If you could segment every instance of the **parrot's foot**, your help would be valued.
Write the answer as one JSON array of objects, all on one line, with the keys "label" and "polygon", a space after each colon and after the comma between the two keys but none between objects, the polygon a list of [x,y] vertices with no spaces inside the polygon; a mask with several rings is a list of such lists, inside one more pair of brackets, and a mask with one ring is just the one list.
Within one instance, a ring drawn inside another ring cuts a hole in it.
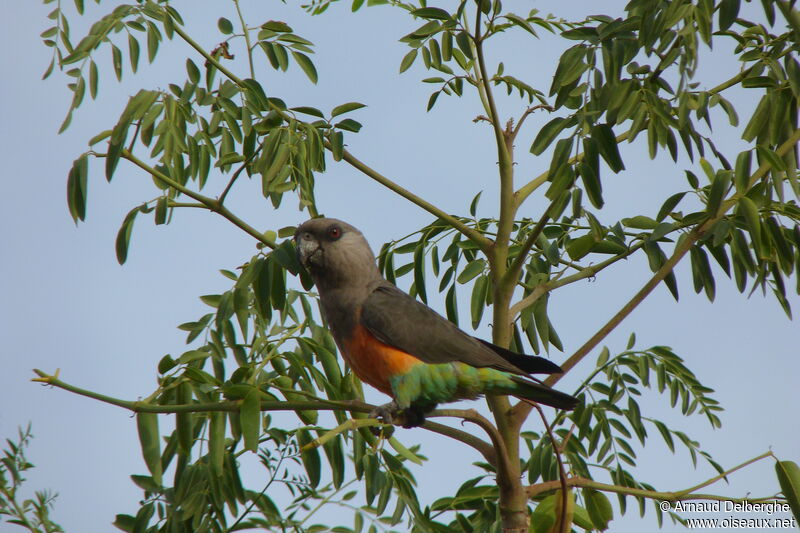
[{"label": "parrot's foot", "polygon": [[[377,407],[368,414],[369,418],[376,418],[386,424],[398,425],[404,428],[411,428],[421,426],[425,421],[425,411],[416,408],[412,406],[407,408],[401,408],[393,401]],[[382,428],[372,426],[370,429],[376,436],[381,434]]]}]

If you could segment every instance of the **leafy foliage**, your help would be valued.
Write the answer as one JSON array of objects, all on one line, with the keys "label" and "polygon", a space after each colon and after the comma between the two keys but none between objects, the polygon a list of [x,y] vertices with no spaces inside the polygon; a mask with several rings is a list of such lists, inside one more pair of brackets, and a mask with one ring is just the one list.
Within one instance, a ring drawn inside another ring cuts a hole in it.
[{"label": "leafy foliage", "polygon": [[6,447],[3,451],[3,456],[0,460],[0,522],[4,519],[7,523],[18,525],[33,533],[56,533],[63,532],[62,528],[49,517],[57,495],[48,491],[36,491],[34,498],[22,499],[22,486],[25,481],[24,474],[35,466],[26,460],[25,449],[29,445],[32,438],[31,428],[29,424],[25,430],[19,429],[17,441],[6,439]]},{"label": "leafy foliage", "polygon": [[[595,276],[634,254],[646,258],[654,277],[619,315],[564,363],[567,371],[588,354],[662,281],[677,300],[680,289],[672,268],[689,254],[693,289],[714,301],[719,271],[733,279],[740,292],[769,289],[790,317],[788,277],[800,277],[800,220],[797,154],[800,81],[798,11],[787,2],[763,0],[761,13],[743,10],[739,1],[630,1],[619,18],[597,15],[574,21],[506,11],[499,0],[463,0],[447,9],[420,3],[369,1],[365,5],[389,4],[422,24],[399,40],[410,48],[399,60],[399,72],[434,71],[421,82],[434,86],[426,107],[431,111],[440,97],[478,93],[497,144],[501,205],[496,217],[477,218],[478,193],[465,216],[447,214],[390,181],[345,150],[345,135],[358,133],[362,125],[348,116],[365,105],[346,101],[327,112],[267,94],[252,64],[259,53],[277,74],[295,65],[315,84],[314,44],[278,20],[249,26],[234,2],[241,24],[219,17],[220,45],[208,52],[193,40],[177,9],[165,0],[114,6],[73,46],[67,16],[60,5],[49,15],[55,25],[41,35],[55,55],[45,77],[57,66],[68,76],[73,97],[62,131],[88,94],[97,97],[101,70],[95,57],[109,48],[115,77],[136,72],[143,47],[152,63],[165,40],[181,40],[194,50],[182,75],[165,89],[142,89],[131,97],[116,123],[90,140],[92,150],[78,156],[67,178],[68,205],[74,221],[85,220],[91,157],[104,159],[105,178],[110,182],[122,164],[131,163],[152,177],[157,196],[131,208],[115,241],[119,263],[126,261],[135,218],[152,214],[158,225],[170,223],[176,209],[201,208],[217,213],[259,241],[259,252],[237,271],[221,271],[232,284],[226,292],[200,297],[212,311],[182,326],[191,349],[158,362],[159,387],[141,404],[116,403],[135,410],[147,475],[131,476],[146,496],[136,516],[118,515],[115,524],[124,531],[227,531],[256,527],[300,531],[382,531],[392,527],[416,531],[490,531],[519,528],[518,516],[530,514],[533,531],[548,531],[569,523],[585,531],[606,529],[614,509],[598,478],[612,482],[622,514],[632,496],[644,515],[646,500],[664,497],[636,474],[637,452],[654,428],[671,451],[683,445],[695,465],[699,456],[722,474],[726,471],[693,439],[672,425],[643,413],[638,402],[648,388],[663,394],[682,416],[703,415],[717,429],[721,407],[678,355],[664,345],[637,350],[633,339],[618,355],[603,347],[595,368],[575,392],[583,401],[575,411],[542,418],[547,431],[518,433],[510,418],[530,415],[531,406],[490,397],[498,427],[489,424],[490,444],[456,428],[428,422],[425,427],[479,449],[486,460],[475,464],[481,475],[464,482],[456,493],[429,504],[419,501],[410,464],[426,460],[418,446],[403,444],[386,429],[376,438],[358,379],[337,359],[335,342],[320,322],[310,281],[295,260],[291,227],[264,231],[249,226],[224,203],[241,174],[257,178],[263,198],[277,209],[288,192],[297,196],[298,208],[316,216],[315,176],[340,160],[430,212],[435,220],[415,233],[381,246],[378,266],[390,282],[410,276],[410,293],[424,302],[433,301],[432,287],[443,293],[447,318],[458,324],[460,295],[469,294],[469,320],[475,329],[491,315],[495,342],[521,352],[565,349],[547,308],[561,287]],[[604,180],[628,170],[621,142],[641,147],[652,158],[665,151],[680,167],[676,188],[656,212],[642,213],[635,204],[619,219],[605,210]],[[498,35],[518,31],[535,44],[546,34],[567,44],[551,75],[527,81],[500,62],[490,69],[482,49]],[[731,40],[742,70],[707,90],[695,78],[704,46]],[[528,116],[545,109],[552,117],[526,141],[544,172],[514,191],[514,145]],[[332,504],[352,511],[354,527],[312,524],[319,510]],[[712,124],[724,119],[747,143],[741,152],[717,145]],[[239,475],[243,464],[256,455],[268,480],[262,490],[246,488]],[[498,113],[492,92],[498,88],[519,98],[520,117],[506,122]],[[734,88],[758,94],[758,107],[743,121],[727,95]],[[519,207],[536,192],[547,205],[538,219],[518,216]],[[250,75],[236,75],[230,62],[237,53],[247,56]],[[524,439],[527,456],[505,458],[507,443]],[[158,412],[175,416],[175,430],[161,436]],[[324,13],[334,0],[314,0],[305,8],[314,15]],[[522,492],[531,498],[513,513],[508,503]],[[353,12],[364,6],[363,0],[352,1]],[[780,470],[782,485],[794,478]]]}]

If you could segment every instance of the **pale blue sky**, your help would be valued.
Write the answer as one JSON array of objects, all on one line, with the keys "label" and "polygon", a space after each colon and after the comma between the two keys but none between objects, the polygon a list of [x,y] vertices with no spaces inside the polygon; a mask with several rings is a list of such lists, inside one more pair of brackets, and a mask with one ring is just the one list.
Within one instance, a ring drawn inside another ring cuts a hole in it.
[{"label": "pale blue sky", "polygon": [[[186,46],[166,44],[153,67],[143,63],[134,78],[127,68],[122,85],[113,78],[105,54],[99,102],[86,102],[65,134],[55,134],[71,98],[60,75],[40,81],[50,56],[37,35],[47,27],[47,7],[35,2],[15,2],[1,23],[0,150],[2,154],[4,202],[0,214],[0,362],[0,437],[15,436],[17,427],[32,422],[35,436],[28,458],[38,466],[29,477],[29,490],[47,488],[60,492],[53,517],[70,532],[108,532],[115,513],[134,511],[140,494],[127,475],[144,471],[133,419],[125,411],[29,382],[34,367],[49,371],[60,368],[63,379],[82,387],[129,399],[149,394],[155,386],[155,365],[164,353],[182,353],[184,334],[174,327],[207,312],[197,296],[226,290],[228,283],[216,270],[239,266],[255,252],[254,241],[221,219],[202,212],[178,212],[170,226],[156,228],[146,216],[136,223],[128,263],[120,268],[114,256],[114,238],[123,216],[133,206],[156,195],[148,177],[123,164],[110,186],[96,167],[90,178],[87,223],[74,227],[65,203],[66,172],[92,135],[113,125],[126,99],[138,89],[183,81]],[[398,65],[407,48],[396,40],[416,26],[387,7],[366,9],[352,16],[344,3],[317,18],[280,2],[241,1],[249,21],[284,20],[316,44],[320,83],[313,87],[295,67],[282,76],[260,65],[269,91],[296,105],[311,105],[324,109],[352,100],[369,105],[352,116],[364,124],[361,134],[346,137],[352,151],[380,172],[450,212],[464,213],[473,194],[484,189],[480,214],[495,214],[495,169],[490,128],[471,119],[482,112],[475,97],[441,98],[432,113],[424,112],[430,87],[417,82],[429,74],[417,66],[398,77]],[[787,320],[772,296],[744,298],[723,275],[717,279],[717,301],[713,305],[693,293],[688,267],[677,269],[682,299],[677,305],[662,286],[605,342],[612,352],[622,350],[631,331],[637,332],[638,346],[671,345],[724,405],[722,430],[711,431],[701,417],[683,419],[653,392],[642,407],[695,437],[727,468],[771,449],[781,458],[800,461],[800,427],[791,412],[798,401],[795,382],[800,373],[798,325]],[[343,164],[330,164],[328,173],[318,176],[319,210],[360,227],[375,248],[430,221],[431,217]],[[650,277],[644,258],[635,258],[596,281],[564,287],[551,301],[552,318],[569,355]],[[604,182],[608,208],[600,217],[604,222],[640,212],[654,214],[664,196],[685,188],[684,161],[647,160],[643,141],[623,148],[629,171]],[[461,483],[461,474],[478,455],[419,429],[399,433],[407,443],[422,442],[430,461],[416,470],[423,500],[429,502]],[[683,450],[673,456],[655,435],[640,454],[641,478],[666,491],[686,488],[714,475],[704,464],[693,471]],[[547,89],[558,47],[552,39],[522,53],[523,34],[503,39],[487,53]],[[289,198],[278,212],[260,199],[255,185],[234,192],[230,201],[247,221],[261,229],[275,229],[304,221]],[[230,3],[177,3],[193,34],[210,50],[221,40],[216,31],[217,16],[234,17]],[[717,484],[708,490],[734,496],[761,496],[778,490],[772,462],[767,460],[731,476],[731,485]],[[518,185],[549,164],[526,153],[530,141],[548,116],[535,115],[519,139]],[[708,88],[736,73],[737,64],[721,45],[713,59],[705,53],[698,78]],[[592,2],[547,2],[534,2],[543,11],[568,16],[593,12]],[[640,519],[635,511],[612,524],[612,531],[642,531]],[[755,103],[756,91],[731,94],[744,118]],[[559,385],[569,391],[593,364],[590,357]],[[522,106],[512,99],[499,98],[503,116],[517,116]],[[542,204],[533,199],[522,215],[537,216]],[[442,310],[442,300],[429,288],[431,305]],[[99,10],[89,5],[93,17],[110,9],[108,1]],[[716,120],[717,133],[725,134],[723,119]],[[647,529],[656,529],[648,510]],[[618,10],[623,2],[602,3]],[[731,134],[721,144],[738,143]],[[790,299],[800,313],[800,297]],[[85,25],[75,23],[76,37]]]}]

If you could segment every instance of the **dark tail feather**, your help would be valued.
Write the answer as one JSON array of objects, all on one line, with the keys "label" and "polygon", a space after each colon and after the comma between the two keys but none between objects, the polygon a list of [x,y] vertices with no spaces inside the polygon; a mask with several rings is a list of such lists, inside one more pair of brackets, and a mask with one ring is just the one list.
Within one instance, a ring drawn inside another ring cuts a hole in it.
[{"label": "dark tail feather", "polygon": [[502,347],[496,345],[476,337],[474,338],[495,352],[507,361],[518,368],[522,371],[529,374],[547,374],[562,373],[563,371],[559,366],[549,360],[542,357],[526,355],[520,354]]},{"label": "dark tail feather", "polygon": [[571,410],[577,406],[579,400],[573,396],[551,388],[545,385],[541,384],[516,376],[510,376],[513,381],[519,386],[512,394],[523,400],[528,400],[560,409]]}]

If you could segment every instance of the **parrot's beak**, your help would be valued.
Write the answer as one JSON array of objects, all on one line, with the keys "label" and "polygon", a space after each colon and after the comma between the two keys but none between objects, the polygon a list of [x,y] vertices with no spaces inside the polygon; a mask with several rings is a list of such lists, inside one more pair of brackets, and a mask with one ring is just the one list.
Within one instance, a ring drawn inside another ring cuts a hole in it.
[{"label": "parrot's beak", "polygon": [[302,233],[296,237],[296,243],[298,260],[305,268],[309,268],[310,265],[318,261],[317,257],[322,255],[322,251],[318,242],[310,233]]}]

